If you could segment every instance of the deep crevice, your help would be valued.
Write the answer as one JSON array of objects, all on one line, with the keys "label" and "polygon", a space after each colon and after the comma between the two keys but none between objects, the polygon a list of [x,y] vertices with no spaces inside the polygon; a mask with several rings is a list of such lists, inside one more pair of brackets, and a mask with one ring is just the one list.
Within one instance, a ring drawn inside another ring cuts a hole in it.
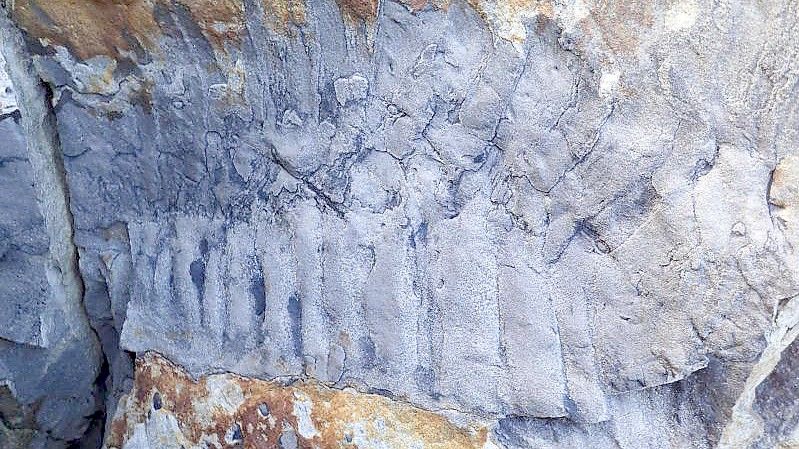
[{"label": "deep crevice", "polygon": [[70,448],[74,443],[76,448],[86,447],[87,439],[93,439],[98,432],[100,445],[104,438],[106,418],[106,404],[108,396],[107,380],[110,376],[110,361],[103,347],[102,339],[85,306],[85,282],[80,267],[80,252],[74,240],[75,230],[74,218],[71,208],[71,199],[64,161],[64,155],[58,130],[57,119],[54,102],[55,94],[52,86],[39,77],[38,84],[42,87],[51,124],[55,147],[54,155],[59,180],[62,184],[68,224],[71,229],[71,246],[73,247],[75,276],[79,285],[81,297],[80,302],[81,310],[90,330],[94,336],[101,359],[98,374],[94,382],[95,391],[94,395],[97,406],[96,412],[85,418],[90,422],[82,437],[70,444]]},{"label": "deep crevice", "polygon": [[[69,334],[60,338],[74,338],[77,342],[85,339],[87,362],[97,369],[97,376],[93,381],[93,388],[87,391],[82,389],[78,393],[94,400],[94,412],[81,418],[88,420],[89,424],[83,434],[75,440],[68,442],[69,447],[87,447],[87,438],[102,441],[106,415],[106,381],[110,375],[109,360],[102,347],[99,334],[92,324],[85,303],[85,283],[80,268],[79,252],[75,240],[75,226],[70,204],[69,187],[53,101],[55,94],[53,87],[43,80],[34,66],[26,51],[26,43],[21,31],[13,25],[3,2],[4,9],[0,10],[0,34],[8,72],[18,101],[18,117],[22,124],[27,142],[28,156],[37,186],[37,200],[44,219],[49,242],[49,261],[57,271],[63,294],[62,309],[55,311],[71,317]],[[59,438],[49,434],[49,438]]]}]

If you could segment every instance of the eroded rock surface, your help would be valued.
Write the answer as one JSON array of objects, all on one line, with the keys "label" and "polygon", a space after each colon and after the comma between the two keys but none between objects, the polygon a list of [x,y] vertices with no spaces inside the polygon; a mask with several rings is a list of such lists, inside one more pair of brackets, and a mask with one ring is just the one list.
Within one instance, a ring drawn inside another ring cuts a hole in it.
[{"label": "eroded rock surface", "polygon": [[[5,27],[0,27],[0,41],[10,66],[7,73],[1,59],[0,94],[0,198],[0,317],[0,447],[12,449],[35,448],[65,448],[77,440],[98,446],[102,442],[103,410],[102,360],[95,336],[81,305],[82,297],[80,277],[74,264],[74,248],[71,237],[72,227],[67,215],[63,185],[59,180],[64,171],[58,169],[60,158],[47,130],[51,116],[42,110],[47,109],[43,90],[29,67],[21,63],[21,39],[15,42]],[[25,117],[18,110],[17,97],[28,102]],[[16,78],[13,89],[8,74]]]},{"label": "eroded rock surface", "polygon": [[[444,411],[484,427],[484,440],[503,447],[738,447],[790,443],[797,392],[785,379],[797,374],[791,358],[799,283],[799,141],[797,8],[794,1],[750,3],[683,0],[646,2],[449,0],[137,0],[115,1],[18,0],[5,4],[3,49],[21,112],[0,114],[0,135],[11,135],[9,154],[21,153],[26,140],[34,188],[27,191],[23,162],[1,182],[21,191],[1,207],[31,211],[24,224],[3,224],[0,230],[41,229],[39,252],[0,262],[25,273],[1,286],[3,306],[23,311],[1,318],[0,378],[15,386],[25,374],[26,364],[1,371],[15,350],[43,344],[47,317],[66,315],[69,340],[83,346],[84,368],[44,364],[43,373],[75,374],[67,383],[91,403],[81,412],[57,417],[77,429],[57,441],[79,440],[91,422],[117,415],[105,441],[115,447],[159,447],[140,435],[167,432],[174,443],[233,445],[219,433],[238,423],[244,446],[257,446],[237,407],[208,419],[162,396],[162,409],[150,410],[154,386],[146,386],[148,373],[168,366],[174,380],[212,401],[224,401],[225,391],[199,388],[212,380],[262,386],[243,402],[266,396],[280,402],[307,387],[328,400],[364,401],[398,420]],[[327,413],[313,425],[329,423],[338,443],[355,410],[344,407],[338,417]],[[23,409],[48,392],[34,382],[30,395],[12,393]],[[255,379],[304,380],[303,387],[261,383]],[[277,427],[263,429],[261,445],[273,445]],[[33,421],[44,430],[55,419],[42,414]],[[134,393],[130,393],[134,357],[139,357]],[[484,444],[465,433],[464,448]],[[359,447],[381,447],[376,443],[344,442]],[[299,424],[280,412],[297,433]]]},{"label": "eroded rock surface", "polygon": [[480,449],[496,447],[487,441],[488,429],[478,424],[456,425],[438,414],[418,409],[378,395],[331,389],[314,382],[301,382],[288,385],[227,374],[210,375],[195,381],[186,372],[157,355],[149,353],[137,360],[135,385],[129,396],[124,399],[117,417],[112,421],[106,442],[109,448],[122,447],[131,449],[179,447],[239,446],[258,448],[278,447],[287,448],[309,447],[324,448],[356,447]]}]

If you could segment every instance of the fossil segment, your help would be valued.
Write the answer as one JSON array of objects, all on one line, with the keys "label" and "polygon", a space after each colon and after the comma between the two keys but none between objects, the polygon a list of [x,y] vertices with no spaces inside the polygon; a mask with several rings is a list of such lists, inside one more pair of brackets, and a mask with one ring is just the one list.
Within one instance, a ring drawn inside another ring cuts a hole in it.
[{"label": "fossil segment", "polygon": [[[66,382],[58,397],[80,397],[80,414],[63,404],[33,419],[42,429],[59,430],[58,444],[91,438],[132,386],[134,358],[140,358],[139,378],[159,353],[198,380],[222,371],[246,379],[306,380],[322,394],[351,394],[354,402],[377,392],[417,414],[445,410],[484,425],[486,441],[513,447],[698,447],[788,444],[794,430],[790,414],[798,395],[784,379],[795,374],[792,345],[799,280],[797,88],[799,49],[796,2],[631,1],[361,0],[17,0],[4,5],[3,45],[20,112],[0,96],[0,132],[15,144],[6,153],[30,160],[30,182],[21,169],[0,180],[18,192],[1,207],[31,212],[23,227],[0,221],[4,229],[40,229],[38,252],[5,259],[0,299],[20,313],[0,317],[0,379],[9,385],[24,385],[28,369]],[[145,400],[127,398],[121,405],[127,441],[143,441],[134,430],[174,428],[192,445],[202,444],[200,434],[226,436],[209,421],[191,431],[198,417],[144,413]],[[9,389],[25,415],[48,390],[32,381],[27,393]],[[53,354],[83,354],[82,364],[52,362]],[[23,363],[30,348],[42,349],[36,370]]]}]

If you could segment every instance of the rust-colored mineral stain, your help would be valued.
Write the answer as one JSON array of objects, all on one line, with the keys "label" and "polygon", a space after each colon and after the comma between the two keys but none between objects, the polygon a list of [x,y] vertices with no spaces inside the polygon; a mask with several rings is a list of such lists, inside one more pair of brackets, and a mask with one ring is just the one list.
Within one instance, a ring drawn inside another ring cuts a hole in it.
[{"label": "rust-colored mineral stain", "polygon": [[179,0],[179,3],[186,7],[190,11],[192,18],[198,25],[213,47],[219,50],[223,50],[227,42],[238,44],[245,29],[244,7],[243,0]]},{"label": "rust-colored mineral stain", "polygon": [[799,156],[795,155],[791,155],[784,158],[778,163],[773,172],[771,182],[768,191],[769,198],[768,199],[770,204],[780,208],[794,210],[799,209]]},{"label": "rust-colored mineral stain", "polygon": [[407,5],[412,11],[416,12],[421,10],[425,8],[428,4],[428,0],[403,0],[403,3]]},{"label": "rust-colored mineral stain", "polygon": [[[174,7],[166,0],[18,0],[13,3],[12,17],[16,24],[34,38],[42,39],[47,43],[66,47],[82,60],[101,55],[116,59],[139,50],[155,51],[161,31],[153,12],[156,2],[168,8]],[[181,0],[180,4],[187,8],[209,42],[217,49],[223,49],[226,42],[238,42],[244,27],[243,0]]]},{"label": "rust-colored mineral stain", "polygon": [[553,2],[549,0],[467,0],[470,6],[478,13],[494,34],[502,38],[515,43],[522,43],[526,38],[526,22],[537,16],[542,16],[547,19],[553,19],[554,15]]},{"label": "rust-colored mineral stain", "polygon": [[354,22],[362,21],[368,23],[372,23],[377,19],[378,5],[378,0],[336,0],[344,18]]},{"label": "rust-colored mineral stain", "polygon": [[[578,38],[584,45],[593,40],[601,46],[603,50],[611,55],[624,56],[635,54],[641,44],[641,36],[650,30],[654,23],[652,3],[641,0],[622,2],[595,1],[585,0],[580,8],[587,16],[579,20],[575,27],[584,35]],[[522,42],[526,37],[525,22],[538,15],[546,19],[557,22],[560,15],[570,8],[551,0],[467,0],[473,9],[478,12],[495,33],[506,39],[516,42]]]},{"label": "rust-colored mineral stain", "polygon": [[429,7],[431,10],[447,11],[450,5],[452,0],[400,0],[411,12],[416,13],[425,9]]},{"label": "rust-colored mineral stain", "polygon": [[306,22],[305,5],[304,0],[263,0],[264,13],[266,22],[271,26],[273,30],[282,34],[288,33],[291,25],[300,26]]},{"label": "rust-colored mineral stain", "polygon": [[13,4],[12,19],[31,36],[70,48],[79,58],[84,59],[100,55],[118,58],[121,53],[130,52],[143,48],[152,48],[154,44],[153,36],[157,34],[158,27],[153,17],[151,3],[147,0],[16,0]]},{"label": "rust-colored mineral stain", "polygon": [[638,49],[641,42],[641,36],[649,31],[654,24],[653,9],[653,3],[641,0],[633,0],[626,2],[597,2],[592,14],[595,24],[582,28],[586,34],[600,37],[610,52],[615,55],[620,56],[634,54]]},{"label": "rust-colored mineral stain", "polygon": [[[156,414],[170,414],[179,425],[179,435],[174,435],[175,440],[197,445],[204,441],[219,441],[222,447],[265,448],[277,447],[282,434],[289,429],[295,434],[300,448],[361,448],[379,446],[397,448],[423,447],[433,449],[472,449],[485,447],[487,440],[487,430],[483,427],[458,427],[438,414],[379,396],[329,388],[314,382],[307,381],[288,386],[273,382],[226,374],[213,375],[194,380],[188,374],[159,355],[149,353],[137,359],[134,390],[120,402],[120,409],[112,422],[106,441],[107,448],[121,448],[132,436],[136,425],[147,422]],[[230,441],[231,429],[238,429],[237,441]]]}]

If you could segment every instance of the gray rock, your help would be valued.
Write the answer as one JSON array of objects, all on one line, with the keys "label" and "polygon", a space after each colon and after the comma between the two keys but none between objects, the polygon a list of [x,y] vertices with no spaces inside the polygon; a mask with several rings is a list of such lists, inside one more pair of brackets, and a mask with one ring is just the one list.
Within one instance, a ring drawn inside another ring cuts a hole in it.
[{"label": "gray rock", "polygon": [[[20,311],[0,318],[10,354],[23,344],[45,346],[40,323],[46,311],[65,310],[71,341],[86,348],[87,389],[102,383],[100,413],[113,414],[117,401],[131,387],[132,353],[159,352],[197,377],[222,370],[260,378],[314,378],[335,387],[377,392],[419,407],[479,418],[493,425],[496,443],[511,447],[735,447],[784,441],[795,426],[786,415],[799,398],[784,379],[795,373],[789,353],[799,284],[799,170],[798,139],[796,6],[790,2],[719,4],[695,1],[641,3],[631,7],[604,2],[388,1],[161,1],[84,6],[61,0],[19,0],[9,7],[8,32],[24,31],[26,48],[3,47],[12,64],[34,64],[26,74],[44,82],[53,98],[19,98],[23,129],[11,117],[0,122],[0,134],[15,142],[8,154],[55,150],[55,164],[32,163],[41,215],[33,208],[24,154],[14,172],[0,167],[0,183],[18,193],[1,206],[30,212],[2,221],[4,279],[0,299]],[[12,259],[19,229],[37,228],[37,248]],[[40,421],[85,423],[84,415],[41,417]],[[61,280],[41,275],[51,262],[61,270]],[[98,382],[101,349],[109,374]],[[52,117],[51,129],[34,123],[39,116]],[[55,310],[47,297],[64,297]],[[753,426],[762,414],[769,424]],[[20,364],[8,376],[22,376]]]},{"label": "gray rock", "polygon": [[44,347],[52,344],[48,340],[42,320],[48,289],[44,265],[48,248],[48,242],[42,217],[38,209],[34,195],[31,168],[26,156],[24,136],[18,122],[19,118],[17,110],[6,115],[0,123],[0,138],[4,142],[0,149],[0,188],[3,192],[2,207],[6,212],[0,218],[0,283],[6,287],[0,293],[0,301],[5,311],[0,317],[0,338],[21,344]]},{"label": "gray rock", "polygon": [[17,101],[24,112],[14,111],[0,116],[0,184],[4,194],[0,197],[2,244],[0,259],[0,306],[4,310],[0,317],[0,440],[1,446],[12,448],[65,448],[72,444],[99,445],[101,441],[103,386],[101,358],[94,331],[90,326],[82,301],[83,291],[81,277],[77,269],[72,238],[73,227],[69,213],[63,172],[52,112],[46,90],[35,76],[29,56],[22,53],[23,40],[4,15],[0,19],[0,41],[9,68],[0,81],[10,78],[14,83],[15,102],[6,102],[2,106],[14,106]]}]

